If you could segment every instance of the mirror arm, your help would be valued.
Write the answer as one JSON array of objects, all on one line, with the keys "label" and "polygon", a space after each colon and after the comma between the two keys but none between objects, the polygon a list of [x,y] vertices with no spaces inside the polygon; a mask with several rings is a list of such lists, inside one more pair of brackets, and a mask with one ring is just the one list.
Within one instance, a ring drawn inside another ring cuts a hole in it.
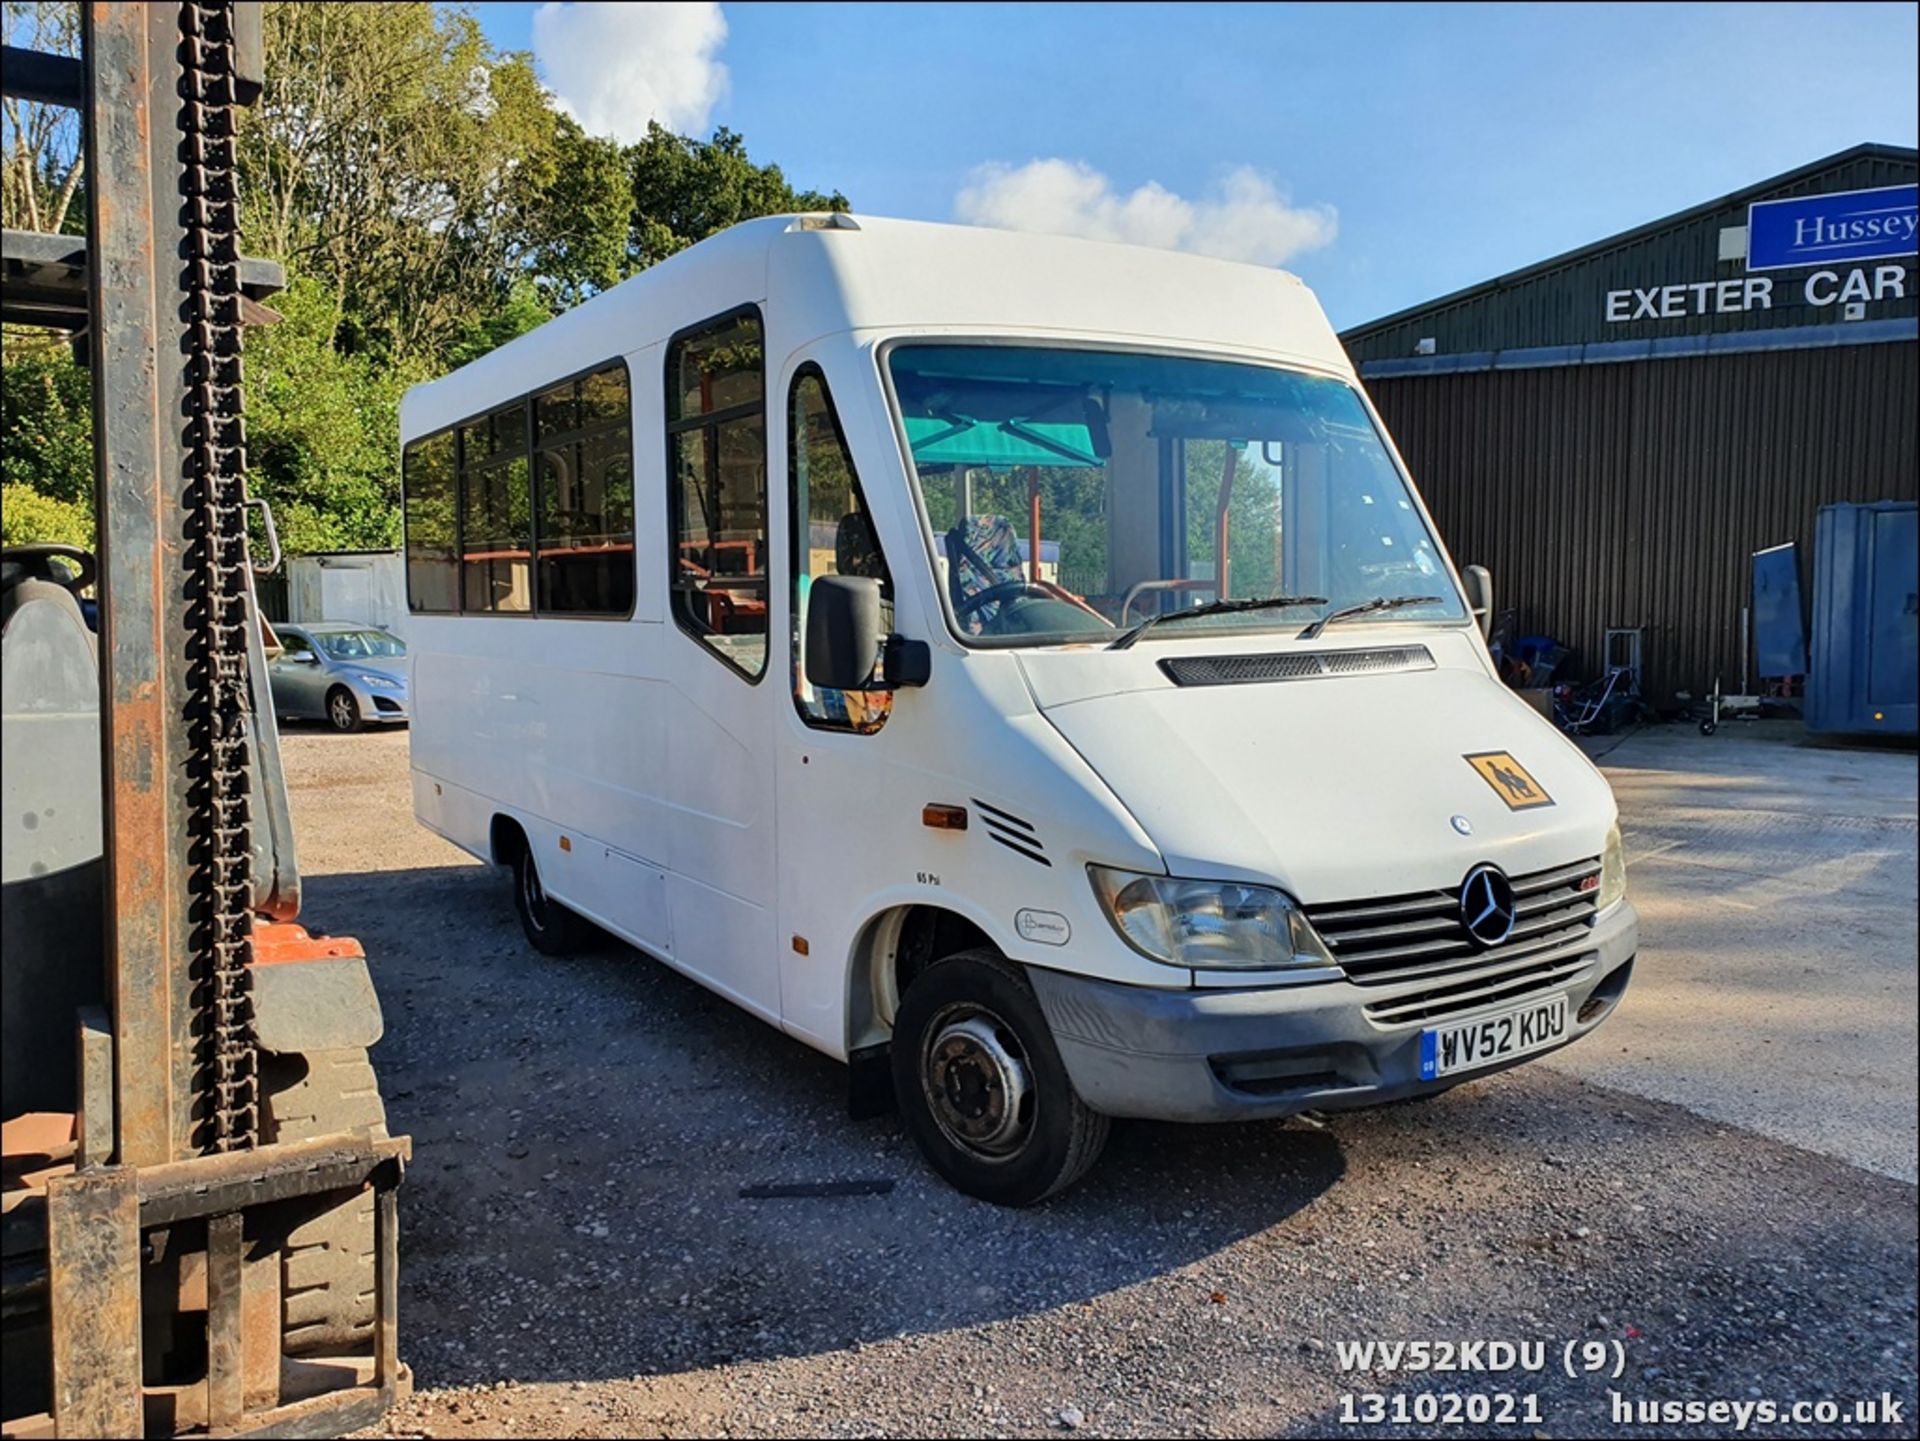
[{"label": "mirror arm", "polygon": [[898,634],[890,634],[884,643],[881,671],[887,689],[925,686],[931,674],[931,648],[927,642],[908,638]]}]

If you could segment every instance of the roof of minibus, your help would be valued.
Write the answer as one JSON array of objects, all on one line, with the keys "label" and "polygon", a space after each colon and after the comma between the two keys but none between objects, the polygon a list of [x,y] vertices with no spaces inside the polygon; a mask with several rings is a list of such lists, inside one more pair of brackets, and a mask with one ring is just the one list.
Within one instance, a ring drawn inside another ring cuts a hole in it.
[{"label": "roof of minibus", "polygon": [[785,216],[748,221],[704,240],[444,377],[408,391],[400,412],[403,438],[426,434],[542,385],[665,340],[679,330],[749,302],[767,305],[770,339],[780,353],[841,331],[995,334],[1160,345],[1297,363],[1351,375],[1351,363],[1314,296],[1298,278],[1281,270],[1183,253],[1078,238],[869,217]]}]

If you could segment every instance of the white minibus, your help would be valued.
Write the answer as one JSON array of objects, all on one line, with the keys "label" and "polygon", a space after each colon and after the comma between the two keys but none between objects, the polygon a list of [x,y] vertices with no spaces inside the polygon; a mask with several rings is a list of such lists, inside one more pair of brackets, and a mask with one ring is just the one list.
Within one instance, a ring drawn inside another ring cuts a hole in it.
[{"label": "white minibus", "polygon": [[1569,1043],[1599,1024],[1623,996],[1637,945],[1611,791],[1582,753],[1498,680],[1483,638],[1492,581],[1457,571],[1315,298],[1277,270],[1086,240],[834,215],[759,219],[716,235],[405,398],[402,410],[415,813],[431,829],[510,872],[532,947],[558,954],[600,927],[849,1066],[856,1113],[894,1103],[930,1164],[963,1192],[1016,1206],[1054,1195],[1086,1172],[1115,1118],[1243,1120],[1417,1098]]}]

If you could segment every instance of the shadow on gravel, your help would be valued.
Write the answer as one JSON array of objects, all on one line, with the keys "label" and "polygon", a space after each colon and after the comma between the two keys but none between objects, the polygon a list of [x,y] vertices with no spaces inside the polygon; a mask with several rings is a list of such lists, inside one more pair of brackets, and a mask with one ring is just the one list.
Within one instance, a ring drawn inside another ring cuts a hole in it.
[{"label": "shadow on gravel", "polygon": [[[588,1380],[659,1373],[746,1359],[840,1351],[883,1339],[1037,1315],[1191,1266],[1199,1304],[1208,1296],[1207,1258],[1315,1202],[1344,1174],[1343,1154],[1331,1133],[1278,1126],[1117,1126],[1106,1157],[1079,1189],[1039,1209],[1012,1213],[959,1196],[930,1173],[893,1119],[853,1123],[845,1113],[845,1069],[616,941],[569,960],[541,959],[522,941],[503,876],[484,866],[310,877],[306,914],[366,944],[387,1023],[375,1057],[393,1131],[412,1134],[416,1155],[402,1192],[401,1350],[426,1388],[488,1380]],[[891,1180],[886,1195],[742,1200],[743,1185]],[[983,1374],[1006,1361],[981,1342]]]}]

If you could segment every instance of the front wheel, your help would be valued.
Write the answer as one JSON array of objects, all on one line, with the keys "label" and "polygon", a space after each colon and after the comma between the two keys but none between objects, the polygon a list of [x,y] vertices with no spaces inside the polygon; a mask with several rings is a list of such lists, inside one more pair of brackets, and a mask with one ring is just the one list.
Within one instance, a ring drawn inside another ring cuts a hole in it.
[{"label": "front wheel", "polygon": [[328,694],[326,706],[328,720],[335,730],[344,733],[354,733],[362,729],[363,721],[359,705],[352,693],[343,687],[336,687]]},{"label": "front wheel", "polygon": [[1079,1180],[1096,1160],[1109,1134],[1109,1118],[1089,1109],[1074,1090],[1035,995],[1021,971],[995,952],[978,948],[937,961],[911,984],[899,1008],[890,1051],[895,1087],[909,1132],[932,1167],[961,1192],[1002,1205],[1027,1207],[1062,1192]]}]

